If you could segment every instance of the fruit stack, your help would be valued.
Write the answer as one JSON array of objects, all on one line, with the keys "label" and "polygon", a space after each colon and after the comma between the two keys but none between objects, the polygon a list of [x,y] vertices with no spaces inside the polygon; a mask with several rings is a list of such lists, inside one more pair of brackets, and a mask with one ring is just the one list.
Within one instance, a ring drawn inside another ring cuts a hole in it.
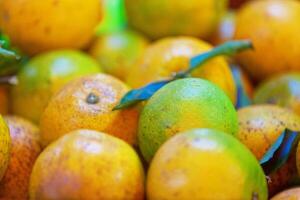
[{"label": "fruit stack", "polygon": [[141,0],[0,0],[0,199],[7,200],[160,200],[268,200],[300,199],[300,0],[290,0]]}]

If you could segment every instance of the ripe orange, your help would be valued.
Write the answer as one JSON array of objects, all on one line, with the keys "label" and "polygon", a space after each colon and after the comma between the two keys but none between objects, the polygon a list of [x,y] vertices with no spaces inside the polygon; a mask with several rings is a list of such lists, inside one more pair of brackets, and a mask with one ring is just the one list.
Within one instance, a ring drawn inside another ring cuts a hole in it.
[{"label": "ripe orange", "polygon": [[122,200],[126,199],[131,200],[142,200],[144,196],[144,174],[141,162],[133,148],[121,140],[103,133],[89,130],[77,130],[62,137],[47,147],[39,156],[34,166],[31,176],[29,191],[30,195],[30,199],[34,200],[49,199],[80,199],[97,200],[101,199]]},{"label": "ripe orange", "polygon": [[68,84],[53,97],[46,108],[41,118],[41,136],[43,145],[46,145],[63,135],[71,131],[79,129],[89,129],[102,131],[120,138],[131,144],[134,144],[136,140],[137,124],[139,111],[135,108],[112,111],[113,108],[117,105],[124,94],[128,92],[128,87],[122,82],[112,76],[101,74],[97,74],[95,75],[87,76],[73,81]]},{"label": "ripe orange", "polygon": [[190,199],[197,200],[218,200],[222,199],[235,200],[266,200],[268,195],[265,176],[258,162],[248,149],[232,136],[223,132],[211,129],[195,129],[180,133],[169,140],[159,149],[152,162],[149,169],[147,183],[147,194],[148,200],[155,200],[159,199],[170,200],[186,200]]},{"label": "ripe orange", "polygon": [[0,86],[0,114],[7,114],[8,110],[8,94],[7,87],[5,86]]},{"label": "ripe orange", "polygon": [[[287,128],[294,131],[300,131],[300,117],[294,113],[288,110],[275,105],[255,105],[247,107],[238,110],[239,130],[237,136],[239,140],[249,148],[259,161],[269,149],[274,142],[276,141],[283,131]],[[284,188],[288,183],[296,174],[295,155],[292,155],[289,160],[284,166],[274,173],[270,174],[269,191],[270,194],[274,194]]]},{"label": "ripe orange", "polygon": [[6,116],[5,119],[9,127],[12,143],[12,147],[10,156],[10,160],[6,171],[3,178],[0,183],[0,199],[15,199],[22,200],[28,199],[28,192],[29,180],[32,169],[35,161],[37,157],[41,151],[40,143],[39,130],[35,125],[28,121],[24,119],[18,117],[12,116]]},{"label": "ripe orange", "polygon": [[[135,88],[144,86],[150,82],[170,78],[172,74],[188,69],[191,57],[192,57],[210,50],[212,46],[205,42],[196,38],[188,37],[171,37],[169,38],[161,39],[149,46],[146,50],[144,54],[132,68],[127,80],[127,83],[131,86]],[[192,76],[206,79],[216,84],[229,96],[234,104],[236,100],[236,89],[233,77],[230,69],[226,61],[223,57],[217,57],[208,62],[193,72]]]},{"label": "ripe orange", "polygon": [[242,66],[249,72],[252,77],[258,80],[262,80],[268,78],[272,75],[289,71],[300,70],[300,28],[299,24],[300,18],[300,2],[297,0],[266,0],[262,1],[251,1],[241,8],[236,17],[236,29],[234,39],[250,39],[253,43],[255,51],[249,51],[239,54],[237,57]]},{"label": "ripe orange", "polygon": [[101,1],[97,0],[58,0],[44,0],[40,1],[36,0],[0,0],[0,24],[1,30],[9,36],[13,43],[24,51],[29,54],[34,54],[55,49],[70,48],[81,48],[86,46],[90,40],[98,23],[101,18],[102,13],[101,6]]}]

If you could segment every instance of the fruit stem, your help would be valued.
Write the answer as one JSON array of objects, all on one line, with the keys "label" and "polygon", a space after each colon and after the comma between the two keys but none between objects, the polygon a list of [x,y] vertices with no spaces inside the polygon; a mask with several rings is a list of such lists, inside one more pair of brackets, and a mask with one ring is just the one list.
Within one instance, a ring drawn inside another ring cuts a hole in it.
[{"label": "fruit stem", "polygon": [[234,41],[230,41],[216,47],[209,51],[205,53],[203,53],[194,57],[190,59],[190,65],[189,69],[183,72],[179,73],[175,75],[175,78],[182,78],[188,76],[196,69],[201,66],[206,62],[211,59],[218,56],[233,56],[239,52],[249,49],[253,49],[253,46],[251,41],[247,40],[238,40]]}]

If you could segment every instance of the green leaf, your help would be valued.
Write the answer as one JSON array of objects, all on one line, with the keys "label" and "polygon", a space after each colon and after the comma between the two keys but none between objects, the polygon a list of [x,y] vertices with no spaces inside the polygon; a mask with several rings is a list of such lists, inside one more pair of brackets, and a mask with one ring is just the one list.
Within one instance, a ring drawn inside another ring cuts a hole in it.
[{"label": "green leaf", "polygon": [[137,103],[148,99],[157,91],[162,87],[172,81],[172,78],[171,80],[167,80],[156,82],[151,83],[146,86],[142,88],[129,91],[121,100],[120,103],[112,110],[117,110],[129,107]]},{"label": "green leaf", "polygon": [[231,56],[241,51],[252,48],[252,42],[245,40],[240,41],[233,41],[227,42],[207,52],[194,57],[190,61],[190,66],[188,70],[177,73],[172,79],[168,80],[150,83],[150,84],[142,88],[130,91],[122,98],[120,102],[113,110],[117,110],[131,106],[142,101],[148,100],[153,94],[163,86],[170,82],[181,78],[185,78],[190,77],[191,72],[195,69],[203,64],[210,59],[220,55],[226,55]]},{"label": "green leaf", "polygon": [[239,67],[235,66],[236,65],[231,65],[231,69],[234,79],[237,89],[236,100],[237,98],[236,106],[235,104],[236,109],[237,109],[248,106],[252,104],[252,102],[247,94],[243,84],[242,83],[242,75],[240,70]]},{"label": "green leaf", "polygon": [[232,56],[238,53],[239,52],[249,49],[253,49],[253,45],[252,45],[251,41],[247,40],[238,40],[234,41],[230,41],[218,46],[207,52],[194,57],[190,60],[190,67],[187,71],[186,73],[190,73],[194,70],[199,66],[202,65],[209,60],[217,56]]},{"label": "green leaf", "polygon": [[294,151],[299,141],[299,132],[286,129],[278,138],[275,142],[269,149],[267,152],[260,161],[260,163],[264,170],[266,175],[268,175],[274,172],[284,165],[287,161],[292,152]]}]

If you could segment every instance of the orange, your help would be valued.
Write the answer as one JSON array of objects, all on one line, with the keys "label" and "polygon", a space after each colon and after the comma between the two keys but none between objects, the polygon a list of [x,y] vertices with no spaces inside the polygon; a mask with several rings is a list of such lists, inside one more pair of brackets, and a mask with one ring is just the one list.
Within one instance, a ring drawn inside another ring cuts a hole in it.
[{"label": "orange", "polygon": [[103,35],[102,34],[92,46],[90,50],[90,54],[96,59],[97,59],[100,64],[103,68],[105,72],[121,79],[121,80],[125,80],[134,63],[143,53],[147,46],[149,42],[145,37],[137,33],[132,31],[127,30]]},{"label": "orange", "polygon": [[38,123],[41,115],[53,94],[54,94],[67,83],[72,80],[85,75],[89,75],[97,73],[101,71],[101,68],[95,60],[85,54],[75,50],[61,50],[57,51],[53,51],[38,55],[30,60],[17,74],[18,84],[12,87],[11,95],[12,107],[13,113],[31,120],[36,123]]},{"label": "orange", "polygon": [[[300,131],[300,117],[294,113],[286,109],[273,105],[255,105],[247,107],[238,110],[239,130],[237,136],[239,140],[249,148],[256,157],[256,158],[260,160],[278,138],[285,129],[289,129],[295,131]],[[269,190],[270,194],[274,194],[284,188],[290,180],[294,177],[296,173],[295,160],[295,155],[292,155],[289,160],[284,166],[274,173],[270,174]]]},{"label": "orange", "polygon": [[280,106],[285,107],[291,110],[300,115],[300,73],[288,73],[273,77],[270,79],[264,82],[256,89],[254,97],[254,103],[258,104],[265,103],[269,103],[276,104]]},{"label": "orange", "polygon": [[122,82],[112,76],[101,74],[97,74],[95,75],[87,76],[73,81],[68,84],[53,97],[46,108],[41,118],[41,137],[44,146],[63,135],[71,131],[78,129],[89,129],[101,131],[118,137],[126,141],[131,144],[134,144],[136,140],[137,125],[138,117],[138,110],[134,108],[112,111],[113,108],[117,105],[124,94],[128,92],[128,87]]},{"label": "orange", "polygon": [[227,96],[219,88],[208,81],[196,78],[187,78],[172,82],[163,87],[150,98],[144,107],[139,118],[138,137],[139,146],[144,157],[148,162],[151,160],[155,153],[162,144],[170,138],[180,132],[194,128],[211,128],[223,131],[229,134],[235,135],[238,128],[236,111],[233,105]]},{"label": "orange", "polygon": [[207,38],[212,32],[215,29],[220,18],[226,9],[227,4],[227,0],[188,0],[184,1],[180,0],[172,0],[172,3],[168,0],[125,0],[125,3],[129,25],[138,30],[144,33],[152,39],[156,39],[167,36],[180,35],[196,36],[202,38]]},{"label": "orange", "polygon": [[251,76],[257,80],[262,80],[268,78],[272,75],[289,71],[300,70],[300,28],[299,24],[300,18],[300,2],[296,0],[266,0],[262,1],[251,1],[244,6],[238,13],[236,19],[236,29],[234,39],[250,39],[253,43],[255,51],[249,51],[242,53],[237,56],[238,60],[245,69],[249,72]]},{"label": "orange", "polygon": [[35,161],[37,157],[41,151],[40,143],[39,130],[35,125],[28,121],[19,117],[13,116],[6,116],[5,120],[9,126],[12,145],[10,160],[6,171],[3,178],[0,183],[0,199],[16,199],[20,200],[24,199],[28,199],[29,195],[28,194],[29,180],[32,169]]},{"label": "orange", "polygon": [[43,151],[38,158],[34,166],[31,176],[29,191],[31,200],[58,199],[70,199],[77,200],[81,199],[96,200],[102,199],[121,200],[127,199],[130,200],[142,200],[144,195],[144,174],[142,166],[137,154],[130,146],[121,140],[103,133],[89,130],[77,130],[66,135],[54,142]]},{"label": "orange", "polygon": [[218,200],[222,199],[235,200],[267,200],[267,189],[265,176],[258,162],[249,150],[231,135],[223,132],[211,129],[195,129],[180,133],[169,140],[159,149],[152,162],[149,169],[147,181],[147,194],[148,200],[155,200],[159,199],[170,200],[186,200],[190,199],[197,200]]},{"label": "orange", "polygon": [[[150,82],[170,78],[172,74],[179,72],[188,68],[190,59],[192,57],[205,52],[211,50],[212,46],[205,42],[196,38],[188,37],[171,37],[159,40],[148,47],[143,55],[132,68],[127,80],[129,85],[135,88],[144,86]],[[236,88],[232,74],[228,65],[223,57],[217,57],[208,62],[193,72],[192,76],[206,79],[214,83],[224,90],[234,103],[236,99]]]},{"label": "orange", "polygon": [[90,40],[98,23],[101,18],[102,12],[101,5],[101,1],[97,0],[44,0],[40,1],[36,0],[0,0],[0,24],[1,30],[9,36],[13,43],[24,51],[29,54],[34,54],[49,50],[65,48],[81,48],[86,46]]},{"label": "orange", "polygon": [[210,40],[214,45],[218,45],[233,39],[234,34],[235,30],[235,21],[236,15],[235,11],[229,11],[224,15],[223,15],[217,27],[217,28],[212,35],[210,39]]},{"label": "orange", "polygon": [[297,188],[294,188],[282,191],[282,192],[271,198],[271,200],[300,200],[300,189],[299,187],[295,187]]}]

